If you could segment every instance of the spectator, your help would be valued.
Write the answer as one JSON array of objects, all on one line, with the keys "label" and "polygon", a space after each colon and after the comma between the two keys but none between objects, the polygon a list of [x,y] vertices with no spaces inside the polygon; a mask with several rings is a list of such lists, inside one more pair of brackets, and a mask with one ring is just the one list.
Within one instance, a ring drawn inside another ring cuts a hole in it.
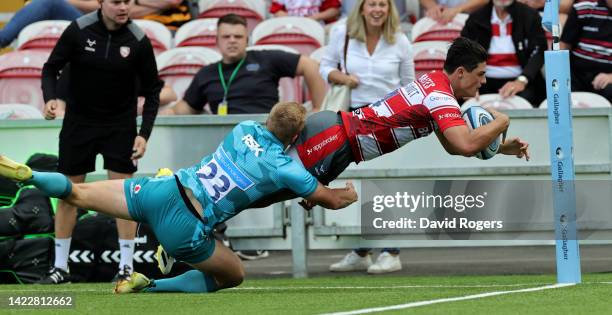
[{"label": "spectator", "polygon": [[88,13],[99,8],[98,0],[33,0],[26,3],[24,7],[20,9],[0,31],[0,48],[8,46],[18,36],[20,31],[28,25],[37,21],[50,20],[73,20],[79,17],[84,13]]},{"label": "spectator", "polygon": [[273,0],[269,10],[270,13],[277,17],[284,16],[290,16],[307,17],[325,24],[334,22],[340,14],[340,10],[341,4],[339,0]]},{"label": "spectator", "polygon": [[318,110],[324,96],[325,86],[317,71],[317,63],[308,57],[280,51],[247,51],[248,36],[246,19],[235,14],[229,14],[219,18],[217,26],[217,44],[223,60],[204,67],[196,74],[185,93],[184,97],[175,106],[163,111],[165,115],[203,114],[204,106],[208,103],[212,112],[216,114],[241,114],[268,113],[272,107],[278,100],[278,82],[281,77],[303,75],[312,96],[313,110]]},{"label": "spectator", "polygon": [[[382,97],[389,91],[408,84],[415,79],[413,54],[411,44],[407,38],[399,29],[399,18],[393,1],[383,0],[360,0],[351,13],[345,25],[339,25],[333,28],[329,45],[325,55],[321,60],[320,71],[322,77],[332,83],[341,84],[351,87],[351,105],[353,109],[365,106]],[[349,36],[346,60],[344,60],[344,47],[346,36]],[[348,75],[338,69],[339,64],[345,69]]]},{"label": "spectator", "polygon": [[[58,95],[58,74],[70,62],[70,74],[67,78],[68,90],[66,111],[60,135],[58,170],[69,177],[73,183],[83,183],[87,173],[95,170],[96,155],[101,152],[110,179],[122,179],[130,177],[136,170],[136,161],[142,157],[158,110],[161,85],[151,43],[140,28],[128,19],[130,6],[129,0],[99,0],[100,9],[83,16],[71,23],[63,33],[43,68],[42,75],[42,85],[45,102],[44,114],[46,119],[54,119],[59,114]],[[54,284],[69,282],[70,278],[67,262],[72,232],[76,222],[76,208],[60,200],[55,219],[55,263],[41,283]],[[135,221],[117,220],[121,256],[118,279],[127,279],[131,276],[134,248]],[[136,132],[136,104],[139,91],[145,96],[142,124],[140,131]]]},{"label": "spectator", "polygon": [[[414,79],[414,64],[411,44],[407,38],[399,29],[399,17],[393,1],[387,0],[360,0],[353,9],[347,20],[346,25],[339,25],[332,30],[330,44],[320,66],[321,75],[333,83],[346,85],[352,88],[351,93],[351,105],[353,109],[365,106],[383,97],[390,91],[411,83]],[[366,270],[370,273],[383,273],[401,270],[401,262],[399,258],[399,248],[384,248],[373,265],[369,248],[360,248],[350,252],[340,261],[329,266],[331,271],[343,271]],[[347,74],[338,70],[336,65],[344,63]],[[344,60],[344,46],[348,35],[346,60]]]},{"label": "spectator", "polygon": [[[0,48],[8,46],[18,36],[20,31],[28,25],[38,21],[51,20],[66,20],[71,21],[76,19],[82,15],[97,10],[100,6],[100,0],[33,0],[25,3],[27,4],[16,13],[0,32]],[[172,30],[191,19],[188,9],[182,0],[135,0],[129,17],[157,20]],[[187,13],[183,12],[186,7]]]},{"label": "spectator", "polygon": [[499,93],[502,98],[518,95],[526,99],[536,108],[545,97],[545,82],[541,72],[544,61],[544,54],[547,44],[545,34],[541,25],[541,19],[539,13],[525,4],[510,0],[491,0],[489,4],[470,15],[463,30],[461,35],[476,41],[488,50],[488,55],[486,73],[487,82],[480,87],[480,93]]},{"label": "spectator", "polygon": [[133,18],[137,18],[151,20],[164,24],[168,29],[174,32],[182,25],[192,19],[189,2],[191,0],[134,0],[130,15]]},{"label": "spectator", "polygon": [[571,81],[572,91],[583,91],[596,93],[612,101],[612,56],[610,51],[612,46],[612,25],[611,20],[612,0],[600,0],[596,1],[582,1],[574,4],[566,21],[561,38],[561,49],[571,49]]},{"label": "spectator", "polygon": [[[405,22],[409,21],[408,13],[406,9],[406,0],[394,0],[395,6],[398,12],[398,16],[400,17],[400,21]],[[342,0],[341,17],[347,17],[355,6],[356,6],[359,0]],[[419,0],[412,0],[417,1]]]},{"label": "spectator", "polygon": [[420,0],[421,7],[425,10],[425,15],[437,21],[442,24],[452,21],[457,14],[462,13],[470,13],[482,7],[487,4],[487,0],[442,0],[438,1],[434,0]]}]

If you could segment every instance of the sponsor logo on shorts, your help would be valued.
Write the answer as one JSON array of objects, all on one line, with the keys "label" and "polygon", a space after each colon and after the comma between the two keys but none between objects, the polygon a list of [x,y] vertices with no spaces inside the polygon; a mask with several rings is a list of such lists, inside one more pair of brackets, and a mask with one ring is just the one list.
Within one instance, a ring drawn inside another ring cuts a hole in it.
[{"label": "sponsor logo on shorts", "polygon": [[321,150],[324,147],[328,144],[338,139],[338,135],[336,134],[325,139],[319,143],[310,148],[307,149],[307,155],[311,155],[313,152]]},{"label": "sponsor logo on shorts", "polygon": [[138,184],[134,186],[133,189],[134,194],[138,194],[141,189],[141,185],[139,184]]}]

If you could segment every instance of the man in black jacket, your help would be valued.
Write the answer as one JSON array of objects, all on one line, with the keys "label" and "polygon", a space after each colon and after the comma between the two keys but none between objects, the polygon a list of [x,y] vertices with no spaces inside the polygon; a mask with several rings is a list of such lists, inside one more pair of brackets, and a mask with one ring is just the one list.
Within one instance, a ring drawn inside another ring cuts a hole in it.
[{"label": "man in black jacket", "polygon": [[[58,75],[67,63],[71,64],[68,79],[69,92],[66,98],[66,111],[60,135],[58,169],[76,183],[84,182],[87,173],[95,170],[95,160],[98,153],[104,156],[104,165],[110,179],[121,179],[131,177],[136,170],[136,161],[143,156],[157,113],[161,86],[151,43],[142,30],[129,20],[130,0],[99,0],[99,9],[72,22],[62,35],[44,67],[42,75],[42,86],[45,103],[44,114],[46,119],[54,119],[58,113]],[[51,284],[69,282],[69,276],[67,263],[72,232],[76,222],[76,208],[60,200],[55,221],[56,249],[54,266],[41,282]],[[127,277],[131,274],[136,222],[117,220],[121,257],[119,277]],[[140,91],[145,97],[142,125],[137,134],[136,113],[137,97]]]},{"label": "man in black jacket", "polygon": [[518,95],[526,99],[536,108],[545,98],[545,83],[541,71],[544,61],[544,52],[547,46],[545,34],[541,26],[541,19],[537,11],[524,4],[511,0],[491,0],[488,5],[470,15],[462,31],[461,35],[479,42],[488,52],[486,76],[487,81],[480,89],[480,93],[499,93],[503,98]]}]

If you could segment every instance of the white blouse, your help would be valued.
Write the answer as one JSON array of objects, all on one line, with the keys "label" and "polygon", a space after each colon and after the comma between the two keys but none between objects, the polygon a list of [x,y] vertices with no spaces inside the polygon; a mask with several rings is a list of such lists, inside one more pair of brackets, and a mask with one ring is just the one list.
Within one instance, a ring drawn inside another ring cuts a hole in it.
[{"label": "white blouse", "polygon": [[[351,90],[351,108],[357,108],[367,105],[383,97],[393,90],[411,83],[415,78],[413,51],[411,44],[405,34],[397,32],[395,45],[387,43],[381,35],[373,54],[369,54],[366,43],[361,42],[354,39],[349,39],[347,54],[347,66],[343,59],[341,63],[343,69],[348,69],[348,73],[356,76],[359,80],[359,84],[356,88]],[[320,73],[323,78],[328,79],[330,71],[337,70],[337,66],[343,56],[346,29],[346,25],[338,25],[332,29],[328,46],[320,64]]]}]

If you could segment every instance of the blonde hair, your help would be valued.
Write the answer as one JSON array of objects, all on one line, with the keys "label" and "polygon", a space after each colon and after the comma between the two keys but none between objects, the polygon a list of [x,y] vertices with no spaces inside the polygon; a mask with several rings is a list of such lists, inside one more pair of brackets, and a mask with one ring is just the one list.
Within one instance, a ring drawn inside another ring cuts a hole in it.
[{"label": "blonde hair", "polygon": [[[347,31],[350,37],[362,42],[366,42],[366,31],[365,20],[362,14],[363,7],[366,0],[359,0],[356,6],[355,5],[347,19]],[[390,44],[395,44],[395,35],[400,29],[400,24],[399,15],[395,6],[394,0],[386,0],[389,6],[389,10],[387,19],[383,25],[383,37],[386,42]]]},{"label": "blonde hair", "polygon": [[289,144],[294,136],[298,134],[304,128],[306,117],[306,109],[301,104],[294,102],[279,102],[273,106],[267,119],[266,124],[267,129],[275,135],[279,140],[285,144]]}]

